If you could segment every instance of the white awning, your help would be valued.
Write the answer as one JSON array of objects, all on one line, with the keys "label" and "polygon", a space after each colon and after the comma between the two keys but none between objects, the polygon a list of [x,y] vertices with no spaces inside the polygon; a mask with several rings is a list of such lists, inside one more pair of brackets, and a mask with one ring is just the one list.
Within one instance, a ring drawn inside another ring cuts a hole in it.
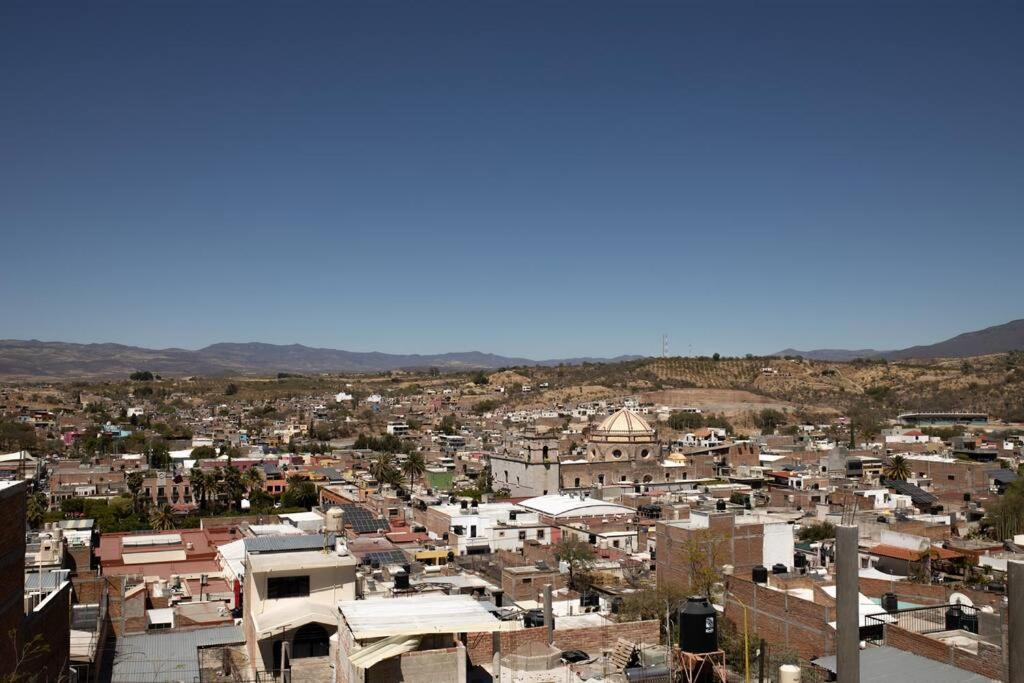
[{"label": "white awning", "polygon": [[303,600],[297,600],[275,607],[253,617],[254,624],[257,638],[261,639],[281,631],[294,629],[313,622],[329,626],[332,631],[337,628],[337,617],[335,612],[331,607]]},{"label": "white awning", "polygon": [[384,660],[415,650],[421,642],[421,635],[397,635],[384,639],[358,650],[349,656],[349,661],[354,665],[363,669],[367,669]]}]

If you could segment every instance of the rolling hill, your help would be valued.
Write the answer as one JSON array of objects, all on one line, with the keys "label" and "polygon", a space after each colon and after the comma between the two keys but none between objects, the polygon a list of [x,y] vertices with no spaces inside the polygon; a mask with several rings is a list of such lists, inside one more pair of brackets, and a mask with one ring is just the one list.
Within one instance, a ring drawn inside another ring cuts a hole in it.
[{"label": "rolling hill", "polygon": [[373,372],[434,367],[446,371],[489,369],[510,366],[577,364],[584,362],[613,362],[636,357],[622,357],[613,359],[581,358],[536,361],[471,351],[428,355],[408,355],[349,351],[293,345],[279,345],[260,343],[218,343],[195,351],[175,348],[153,349],[109,343],[89,344],[38,341],[0,340],[0,376],[12,378],[37,378],[56,379],[98,377],[124,377],[137,370],[145,370],[164,375],[215,375],[238,374]]},{"label": "rolling hill", "polygon": [[881,351],[870,349],[851,350],[835,349],[821,349],[802,351],[791,348],[772,354],[776,356],[801,356],[812,360],[835,361],[849,361],[857,358],[895,360],[950,358],[961,358],[1024,350],[1024,319],[1019,319],[1007,323],[961,334],[935,344],[914,346],[899,350]]}]

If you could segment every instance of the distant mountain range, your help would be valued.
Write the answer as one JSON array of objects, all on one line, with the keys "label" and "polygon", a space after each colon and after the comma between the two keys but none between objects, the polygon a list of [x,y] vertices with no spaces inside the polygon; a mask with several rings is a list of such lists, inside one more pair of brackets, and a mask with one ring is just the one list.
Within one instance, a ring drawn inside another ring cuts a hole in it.
[{"label": "distant mountain range", "polygon": [[1024,350],[1024,319],[1018,319],[1010,322],[976,331],[964,333],[943,341],[929,345],[920,345],[898,350],[882,351],[871,349],[850,350],[834,349],[821,349],[802,351],[790,348],[776,353],[775,356],[801,356],[808,359],[828,361],[848,361],[858,358],[866,358],[893,360],[969,357],[1020,350]]},{"label": "distant mountain range", "polygon": [[279,345],[260,343],[218,343],[195,351],[177,348],[153,349],[109,343],[95,344],[10,340],[0,340],[0,376],[27,378],[124,377],[140,369],[168,376],[291,373],[336,373],[379,372],[400,369],[419,369],[433,367],[446,371],[489,369],[512,366],[616,362],[635,359],[640,356],[623,356],[607,359],[587,357],[538,361],[524,358],[513,358],[473,351],[428,355],[403,355],[372,352],[358,352],[293,345]]}]

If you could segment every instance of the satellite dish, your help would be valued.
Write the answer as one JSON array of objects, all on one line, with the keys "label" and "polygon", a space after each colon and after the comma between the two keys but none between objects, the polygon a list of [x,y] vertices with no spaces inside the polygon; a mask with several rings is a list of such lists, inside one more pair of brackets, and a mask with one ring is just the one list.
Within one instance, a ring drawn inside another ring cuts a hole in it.
[{"label": "satellite dish", "polygon": [[950,595],[948,600],[950,604],[959,604],[968,606],[973,607],[973,601],[969,597],[962,593],[958,592],[955,592]]}]

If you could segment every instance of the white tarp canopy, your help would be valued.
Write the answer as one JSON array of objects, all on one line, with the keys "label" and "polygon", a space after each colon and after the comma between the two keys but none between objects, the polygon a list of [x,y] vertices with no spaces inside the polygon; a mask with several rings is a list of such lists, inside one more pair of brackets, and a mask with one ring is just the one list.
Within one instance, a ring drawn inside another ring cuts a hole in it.
[{"label": "white tarp canopy", "polygon": [[337,627],[337,619],[334,610],[329,606],[305,600],[295,600],[267,610],[260,614],[253,617],[257,638],[265,638],[278,632],[294,629],[313,622],[328,625],[333,629]]},{"label": "white tarp canopy", "polygon": [[512,630],[520,625],[516,622],[503,622],[493,615],[484,604],[467,595],[424,594],[419,596],[397,599],[355,600],[339,602],[339,608],[348,626],[356,640],[404,635],[415,635],[437,633],[490,632],[502,630]]},{"label": "white tarp canopy", "polygon": [[415,650],[420,645],[421,635],[396,635],[376,642],[366,647],[360,648],[349,656],[349,661],[354,665],[363,669],[367,669],[384,660]]}]

